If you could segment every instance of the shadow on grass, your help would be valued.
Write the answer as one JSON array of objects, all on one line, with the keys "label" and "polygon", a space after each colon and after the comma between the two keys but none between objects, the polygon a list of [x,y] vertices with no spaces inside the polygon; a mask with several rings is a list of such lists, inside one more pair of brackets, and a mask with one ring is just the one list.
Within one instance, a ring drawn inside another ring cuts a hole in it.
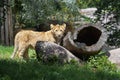
[{"label": "shadow on grass", "polygon": [[104,70],[102,71],[95,71],[97,72],[88,69],[86,66],[79,66],[75,64],[71,63],[72,64],[67,64],[61,65],[56,63],[54,64],[44,64],[40,62],[34,61],[36,60],[31,60],[27,62],[16,60],[6,59],[8,60],[4,59],[0,59],[0,80],[120,80],[119,74],[115,73],[104,72]]}]

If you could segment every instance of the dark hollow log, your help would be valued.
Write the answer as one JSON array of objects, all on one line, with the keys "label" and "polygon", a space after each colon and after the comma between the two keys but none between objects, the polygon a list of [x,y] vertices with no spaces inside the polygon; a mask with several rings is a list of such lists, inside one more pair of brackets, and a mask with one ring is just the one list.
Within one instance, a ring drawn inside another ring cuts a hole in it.
[{"label": "dark hollow log", "polygon": [[93,55],[98,53],[99,52],[106,41],[107,39],[107,35],[105,29],[103,29],[100,25],[86,24],[76,29],[73,34],[71,32],[67,32],[69,33],[64,37],[63,42],[63,46],[70,51],[76,55],[76,56],[81,57],[83,55]]},{"label": "dark hollow log", "polygon": [[59,62],[62,63],[71,62],[69,61],[74,60],[78,62],[78,64],[80,60],[76,57],[70,52],[68,50],[61,46],[57,44],[50,42],[38,41],[36,44],[35,51],[36,49],[37,58],[38,60],[42,60],[46,62],[48,62],[52,60],[54,60],[52,59],[56,57]]}]

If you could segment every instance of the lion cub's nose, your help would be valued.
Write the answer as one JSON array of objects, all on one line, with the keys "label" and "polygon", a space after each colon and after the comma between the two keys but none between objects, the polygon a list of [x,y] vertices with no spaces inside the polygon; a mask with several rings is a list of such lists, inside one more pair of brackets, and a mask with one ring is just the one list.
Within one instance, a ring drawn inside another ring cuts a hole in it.
[{"label": "lion cub's nose", "polygon": [[62,35],[58,35],[58,37],[62,37]]}]

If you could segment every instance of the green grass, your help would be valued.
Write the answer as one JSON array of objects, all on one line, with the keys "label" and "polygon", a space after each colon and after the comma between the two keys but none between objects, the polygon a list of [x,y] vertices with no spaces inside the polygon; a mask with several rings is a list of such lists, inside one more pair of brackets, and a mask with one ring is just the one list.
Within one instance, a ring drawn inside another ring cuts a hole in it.
[{"label": "green grass", "polygon": [[[4,58],[7,59],[5,58],[9,59],[13,51],[13,46],[11,47],[5,46],[1,46],[0,44],[0,58]],[[29,52],[30,54],[28,55],[32,58],[35,58],[35,51],[30,49]]]},{"label": "green grass", "polygon": [[9,58],[13,50],[13,47],[0,46],[0,58]]},{"label": "green grass", "polygon": [[15,60],[10,59],[10,56],[13,50],[13,47],[8,47],[0,46],[0,80],[120,80],[120,73],[118,72],[114,72],[112,73],[108,71],[100,70],[95,70],[86,65],[86,62],[85,65],[80,66],[80,65],[74,63],[64,64],[52,63],[54,64],[47,64],[40,62],[39,62],[35,59],[32,58],[32,57],[35,52],[32,50],[30,50],[31,55],[30,53],[31,58],[30,60],[26,62],[22,60],[18,59],[13,59]]}]

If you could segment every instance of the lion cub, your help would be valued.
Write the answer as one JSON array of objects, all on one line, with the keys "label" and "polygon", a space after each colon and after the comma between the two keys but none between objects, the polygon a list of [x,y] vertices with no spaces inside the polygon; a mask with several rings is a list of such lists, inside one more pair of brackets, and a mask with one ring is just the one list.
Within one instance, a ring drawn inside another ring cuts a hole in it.
[{"label": "lion cub", "polygon": [[12,58],[14,58],[17,53],[19,57],[20,58],[27,59],[29,58],[28,53],[28,51],[29,47],[33,47],[31,48],[35,49],[36,42],[39,41],[48,41],[53,42],[59,44],[61,40],[61,39],[63,36],[66,28],[66,24],[58,25],[60,24],[55,25],[51,24],[51,26],[50,24],[51,30],[44,32],[38,32],[30,30],[23,30],[17,33],[15,37],[14,44],[14,51],[11,57]]}]

